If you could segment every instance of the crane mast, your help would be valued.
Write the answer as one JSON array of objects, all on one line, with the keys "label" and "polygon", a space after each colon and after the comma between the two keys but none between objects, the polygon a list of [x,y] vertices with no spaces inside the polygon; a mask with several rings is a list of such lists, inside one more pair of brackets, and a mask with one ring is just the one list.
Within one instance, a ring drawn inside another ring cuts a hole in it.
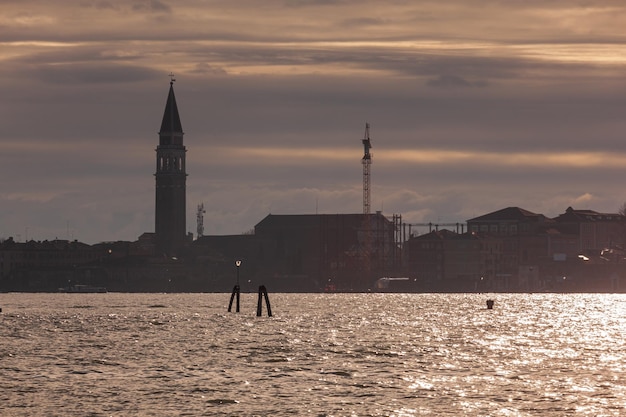
[{"label": "crane mast", "polygon": [[362,142],[364,149],[364,154],[362,158],[363,176],[363,223],[362,230],[363,236],[362,245],[360,249],[360,259],[362,284],[369,285],[371,280],[371,257],[373,252],[372,247],[372,230],[370,210],[371,205],[370,182],[370,173],[372,160],[372,156],[370,152],[371,144],[369,131],[370,127],[369,123],[365,123],[365,133]]},{"label": "crane mast", "polygon": [[370,175],[372,159],[371,158],[372,156],[370,152],[371,146],[370,136],[369,131],[370,127],[369,123],[366,123],[365,128],[365,132],[364,137],[362,141],[364,148],[364,155],[362,159],[363,173],[363,214],[370,214],[371,197],[370,194]]}]

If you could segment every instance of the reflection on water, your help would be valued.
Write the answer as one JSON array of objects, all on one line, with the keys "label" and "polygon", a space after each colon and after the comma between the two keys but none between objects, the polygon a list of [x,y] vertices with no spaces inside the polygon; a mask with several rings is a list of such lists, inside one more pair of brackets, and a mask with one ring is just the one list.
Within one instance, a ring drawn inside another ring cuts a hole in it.
[{"label": "reflection on water", "polygon": [[[259,415],[490,416],[617,416],[626,414],[625,332],[626,296],[616,295],[500,294],[495,295],[391,294],[270,294],[274,317],[256,317],[256,294],[242,294],[242,313],[226,313],[229,294],[0,294],[0,346],[1,416],[66,416]],[[496,300],[493,310],[486,310],[485,302],[490,296]]]}]

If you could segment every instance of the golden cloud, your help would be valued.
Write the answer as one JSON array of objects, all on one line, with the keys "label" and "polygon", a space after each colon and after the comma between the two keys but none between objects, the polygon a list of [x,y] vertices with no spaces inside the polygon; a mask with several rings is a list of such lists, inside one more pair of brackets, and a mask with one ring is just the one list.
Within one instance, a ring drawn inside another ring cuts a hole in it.
[{"label": "golden cloud", "polygon": [[[539,167],[558,168],[621,168],[626,166],[626,153],[606,152],[504,152],[493,152],[428,149],[397,149],[393,150],[380,150],[373,153],[374,164],[389,165],[406,164],[453,165],[481,166],[535,168]],[[218,154],[224,160],[236,160],[259,164],[307,165],[328,162],[345,162],[359,160],[361,156],[356,148],[317,148],[313,149],[272,147],[255,148],[247,147],[221,147],[210,151],[214,154]]]}]

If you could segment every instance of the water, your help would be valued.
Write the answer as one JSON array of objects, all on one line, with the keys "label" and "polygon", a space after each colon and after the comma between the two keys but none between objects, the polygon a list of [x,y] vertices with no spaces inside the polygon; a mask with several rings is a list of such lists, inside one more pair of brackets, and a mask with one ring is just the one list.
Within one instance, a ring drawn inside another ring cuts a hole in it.
[{"label": "water", "polygon": [[242,313],[226,313],[230,294],[0,294],[0,416],[271,416],[290,415],[335,416],[609,416],[626,415],[626,295],[496,294],[494,310],[485,309],[486,295],[389,294],[270,294],[274,317],[256,317],[256,294],[242,294]]}]

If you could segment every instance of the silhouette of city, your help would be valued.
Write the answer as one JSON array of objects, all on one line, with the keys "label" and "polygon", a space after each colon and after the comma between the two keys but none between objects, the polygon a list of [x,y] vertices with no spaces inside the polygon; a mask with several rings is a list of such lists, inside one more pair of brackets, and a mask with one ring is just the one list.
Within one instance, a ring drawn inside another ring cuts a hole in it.
[{"label": "silhouette of city", "polygon": [[186,152],[172,77],[161,125],[156,153],[155,194],[155,230],[141,234],[136,241],[107,242],[91,245],[74,240],[29,241],[19,242],[10,237],[0,242],[0,291],[133,292],[228,292],[237,279],[242,291],[254,291],[261,285],[274,292],[541,292],[621,292],[626,290],[624,252],[626,237],[626,216],[622,213],[603,213],[569,207],[553,219],[518,207],[507,207],[462,222],[441,224],[428,223],[412,224],[403,222],[401,213],[386,217],[382,212],[369,213],[369,137],[366,129],[364,168],[364,212],[347,214],[303,214],[289,215],[269,214],[255,225],[252,234],[204,236],[201,228],[202,210],[199,206],[198,236],[186,232]]}]

